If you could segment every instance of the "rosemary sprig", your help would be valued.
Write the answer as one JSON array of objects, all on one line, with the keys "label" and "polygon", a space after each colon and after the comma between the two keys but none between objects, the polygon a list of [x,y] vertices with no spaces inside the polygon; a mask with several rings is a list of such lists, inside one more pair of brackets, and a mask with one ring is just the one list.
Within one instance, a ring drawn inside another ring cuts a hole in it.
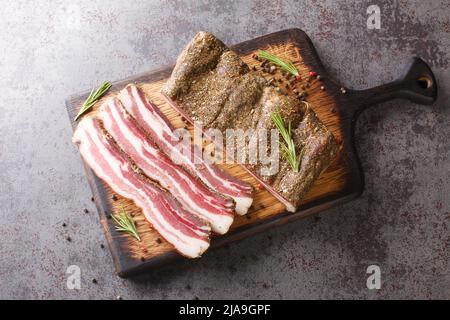
[{"label": "rosemary sprig", "polygon": [[299,76],[299,73],[295,66],[290,62],[289,61],[285,61],[274,55],[269,53],[269,52],[262,50],[261,49],[258,53],[258,57],[265,59],[274,64],[278,66],[285,71],[290,73],[295,76]]},{"label": "rosemary sprig", "polygon": [[113,214],[111,215],[114,221],[117,225],[116,226],[116,230],[121,232],[125,232],[129,234],[135,238],[139,241],[141,241],[141,239],[137,231],[136,225],[135,222],[132,217],[130,217],[124,209],[123,206],[121,210],[118,214]]},{"label": "rosemary sprig", "polygon": [[283,155],[286,159],[292,168],[294,172],[299,172],[299,168],[301,157],[297,157],[296,148],[292,136],[291,124],[290,120],[287,127],[279,111],[277,111],[270,113],[271,119],[279,131],[283,139],[282,148]]},{"label": "rosemary sprig", "polygon": [[75,121],[82,115],[92,107],[106,92],[110,89],[112,85],[109,81],[103,83],[100,87],[96,89],[92,89],[91,93],[83,104],[79,112],[75,118],[74,121]]}]

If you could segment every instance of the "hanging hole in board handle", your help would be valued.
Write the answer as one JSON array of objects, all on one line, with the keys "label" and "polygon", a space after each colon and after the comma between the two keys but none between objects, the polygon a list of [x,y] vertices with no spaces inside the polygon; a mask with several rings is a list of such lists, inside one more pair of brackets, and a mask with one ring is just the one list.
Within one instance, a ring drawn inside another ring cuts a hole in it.
[{"label": "hanging hole in board handle", "polygon": [[430,88],[433,84],[433,80],[431,79],[427,76],[422,76],[417,79],[417,83],[421,88],[426,89]]}]

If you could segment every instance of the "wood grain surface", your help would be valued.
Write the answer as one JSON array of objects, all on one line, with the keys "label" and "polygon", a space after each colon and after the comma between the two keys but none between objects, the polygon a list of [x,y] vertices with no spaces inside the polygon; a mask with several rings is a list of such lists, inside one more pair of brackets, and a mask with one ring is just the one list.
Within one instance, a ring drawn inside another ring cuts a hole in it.
[{"label": "wood grain surface", "polygon": [[[359,91],[346,89],[344,94],[341,89],[341,85],[330,77],[323,66],[308,36],[300,29],[289,29],[241,43],[232,47],[250,67],[259,63],[251,55],[261,49],[268,51],[294,63],[300,72],[302,79],[307,79],[310,70],[314,71],[321,76],[321,80],[311,80],[307,100],[320,119],[333,133],[342,147],[339,155],[326,171],[322,173],[304,199],[298,213],[287,213],[282,205],[266,190],[261,188],[253,177],[239,165],[222,165],[222,167],[236,177],[252,184],[256,189],[254,204],[247,216],[237,216],[228,234],[214,237],[211,242],[212,247],[222,245],[251,235],[271,227],[313,214],[357,197],[363,191],[363,177],[352,140],[354,123],[359,112],[369,105],[395,98],[405,98],[424,104],[433,103],[437,94],[434,76],[423,61],[415,59],[403,77],[391,83],[375,88]],[[127,277],[177,259],[183,259],[150,225],[145,219],[141,211],[130,201],[120,197],[116,200],[112,199],[113,193],[109,186],[99,179],[95,175],[85,164],[85,168],[102,224],[119,276]],[[134,83],[141,87],[149,98],[158,106],[177,128],[185,126],[179,114],[171,107],[160,93],[160,89],[170,75],[173,65],[116,82],[107,96],[94,106],[93,113],[105,98],[114,95],[128,83]],[[110,215],[119,211],[122,207],[135,218],[142,241],[138,241],[126,234],[116,232]],[[73,129],[77,124],[73,120],[89,91],[69,97],[66,104]]]}]

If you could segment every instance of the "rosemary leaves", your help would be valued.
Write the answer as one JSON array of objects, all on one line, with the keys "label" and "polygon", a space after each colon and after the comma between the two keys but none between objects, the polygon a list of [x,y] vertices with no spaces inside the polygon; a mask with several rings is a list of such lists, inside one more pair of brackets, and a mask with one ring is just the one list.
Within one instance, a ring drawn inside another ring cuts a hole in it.
[{"label": "rosemary leaves", "polygon": [[274,55],[269,53],[269,52],[262,50],[261,49],[258,53],[258,57],[265,59],[270,62],[278,66],[285,71],[295,76],[299,76],[299,73],[295,66],[290,62],[289,61],[285,61]]},{"label": "rosemary leaves", "polygon": [[120,232],[124,232],[129,234],[139,241],[141,241],[141,239],[137,231],[136,225],[135,222],[132,217],[129,216],[126,211],[122,208],[120,212],[118,214],[114,214],[113,213],[112,218],[116,224],[116,230]]},{"label": "rosemary leaves", "polygon": [[282,148],[282,153],[292,168],[294,172],[299,172],[299,169],[301,157],[297,156],[295,144],[292,137],[291,123],[289,120],[287,128],[284,120],[281,115],[279,111],[275,111],[270,114],[272,122],[273,122],[279,131],[283,139]]},{"label": "rosemary leaves", "polygon": [[94,104],[110,89],[112,85],[109,81],[105,82],[99,87],[95,90],[95,89],[92,90],[90,94],[86,100],[83,104],[79,112],[75,118],[74,121],[78,120],[80,116],[81,116],[85,113],[90,109],[91,109]]}]

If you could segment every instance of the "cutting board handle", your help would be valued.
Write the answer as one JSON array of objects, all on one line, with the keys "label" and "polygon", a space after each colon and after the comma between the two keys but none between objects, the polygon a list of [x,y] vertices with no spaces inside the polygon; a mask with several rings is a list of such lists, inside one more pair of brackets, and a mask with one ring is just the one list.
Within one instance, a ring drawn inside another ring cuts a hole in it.
[{"label": "cutting board handle", "polygon": [[407,67],[402,76],[392,82],[372,88],[363,90],[352,90],[348,92],[350,98],[353,102],[354,110],[350,110],[354,113],[358,113],[372,105],[384,102],[392,99],[399,98],[406,99],[418,104],[429,105],[435,102],[437,95],[437,85],[435,77],[430,67],[420,58],[417,57],[412,59],[411,63]]}]

